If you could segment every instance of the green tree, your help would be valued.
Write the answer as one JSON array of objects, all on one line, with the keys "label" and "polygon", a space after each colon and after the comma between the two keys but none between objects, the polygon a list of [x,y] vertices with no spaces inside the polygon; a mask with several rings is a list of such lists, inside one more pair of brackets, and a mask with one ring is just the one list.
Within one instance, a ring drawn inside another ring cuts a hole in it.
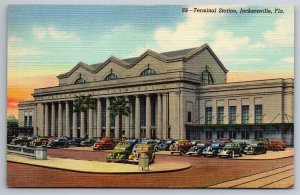
[{"label": "green tree", "polygon": [[9,115],[7,118],[7,134],[10,135],[15,135],[16,132],[18,128],[18,121],[16,117],[12,115]]},{"label": "green tree", "polygon": [[130,112],[130,109],[128,105],[128,101],[123,97],[116,97],[112,102],[110,106],[107,108],[111,111],[111,115],[115,117],[116,116],[120,117],[119,118],[119,130],[118,128],[120,139],[122,136],[122,117],[123,115],[128,116]]},{"label": "green tree", "polygon": [[96,105],[96,100],[92,98],[91,99],[91,94],[87,95],[89,96],[82,96],[84,95],[76,96],[75,104],[73,106],[73,112],[79,112],[83,111],[84,112],[88,110],[89,109],[95,109]]}]

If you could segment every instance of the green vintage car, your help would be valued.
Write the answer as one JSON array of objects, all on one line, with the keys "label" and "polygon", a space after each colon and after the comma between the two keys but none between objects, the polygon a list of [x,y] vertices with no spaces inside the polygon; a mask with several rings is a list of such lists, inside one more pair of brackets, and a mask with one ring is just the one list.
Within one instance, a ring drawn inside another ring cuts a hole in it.
[{"label": "green vintage car", "polygon": [[241,147],[239,142],[228,142],[230,143],[226,143],[224,147],[223,147],[218,154],[219,157],[229,157],[238,156],[242,156],[243,151]]},{"label": "green vintage car", "polygon": [[129,144],[117,144],[114,148],[112,152],[113,153],[108,154],[106,157],[107,162],[126,162],[128,161],[128,157],[131,153],[131,148],[133,147]]}]

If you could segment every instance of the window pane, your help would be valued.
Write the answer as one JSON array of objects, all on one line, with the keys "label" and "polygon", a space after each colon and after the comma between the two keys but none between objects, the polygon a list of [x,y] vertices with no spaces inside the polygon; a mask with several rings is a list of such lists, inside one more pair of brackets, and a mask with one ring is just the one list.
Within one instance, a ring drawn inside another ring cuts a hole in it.
[{"label": "window pane", "polygon": [[217,107],[217,124],[223,124],[224,122],[224,107],[223,106],[221,107]]},{"label": "window pane", "polygon": [[229,124],[236,124],[236,106],[229,106]]},{"label": "window pane", "polygon": [[262,123],[262,105],[255,105],[255,123],[258,124]]},{"label": "window pane", "polygon": [[212,107],[206,107],[205,114],[205,124],[211,124],[212,122]]},{"label": "window pane", "polygon": [[248,124],[249,120],[249,106],[248,105],[244,105],[243,107],[242,105],[242,124]]}]

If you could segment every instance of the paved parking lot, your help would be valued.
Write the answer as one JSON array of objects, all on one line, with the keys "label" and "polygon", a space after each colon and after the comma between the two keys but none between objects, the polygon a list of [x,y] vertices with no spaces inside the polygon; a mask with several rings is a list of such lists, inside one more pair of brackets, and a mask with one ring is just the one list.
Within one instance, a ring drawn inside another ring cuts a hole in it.
[{"label": "paved parking lot", "polygon": [[[263,178],[262,172],[274,171],[285,166],[293,165],[293,157],[277,159],[261,160],[236,160],[216,158],[211,158],[180,156],[157,155],[156,162],[168,163],[169,162],[186,162],[192,164],[191,168],[184,170],[163,173],[133,174],[106,174],[84,173],[35,166],[10,162],[7,163],[8,170],[7,175],[7,182],[9,187],[106,187],[159,188],[165,187],[170,188],[204,188],[209,187],[226,182],[248,177],[258,174],[252,181]],[[108,152],[100,151],[95,152],[89,151],[83,151],[64,149],[49,149],[47,154],[51,157],[66,158],[97,161],[105,161],[105,157]],[[274,182],[273,177],[269,178],[270,182],[264,182],[263,185],[253,183],[254,186],[267,188],[272,187],[278,188],[282,187],[284,188],[293,186],[292,174],[293,170],[287,170],[286,177],[282,177],[280,181]],[[239,183],[235,188],[251,188],[243,183]],[[284,182],[288,184],[283,185]]]}]

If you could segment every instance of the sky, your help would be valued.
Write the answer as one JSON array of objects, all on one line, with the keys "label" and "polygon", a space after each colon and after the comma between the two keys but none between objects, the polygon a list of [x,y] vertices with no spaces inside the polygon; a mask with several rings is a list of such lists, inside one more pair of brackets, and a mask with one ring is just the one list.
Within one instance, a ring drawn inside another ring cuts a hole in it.
[{"label": "sky", "polygon": [[[73,5],[10,5],[8,11],[8,84],[7,115],[18,115],[17,105],[20,101],[32,100],[33,89],[59,85],[56,76],[69,71],[80,61],[90,64],[103,62],[112,55],[121,59],[124,58],[138,56],[148,49],[159,52],[198,47],[207,42],[228,70],[228,82],[276,78],[294,78],[294,7],[269,7],[221,5],[167,6],[135,6]],[[239,13],[239,9],[260,9],[267,8],[271,10],[273,14],[206,13],[182,12],[184,7],[202,9],[211,8],[236,9]],[[281,8],[285,13],[274,13],[275,8]]]}]

